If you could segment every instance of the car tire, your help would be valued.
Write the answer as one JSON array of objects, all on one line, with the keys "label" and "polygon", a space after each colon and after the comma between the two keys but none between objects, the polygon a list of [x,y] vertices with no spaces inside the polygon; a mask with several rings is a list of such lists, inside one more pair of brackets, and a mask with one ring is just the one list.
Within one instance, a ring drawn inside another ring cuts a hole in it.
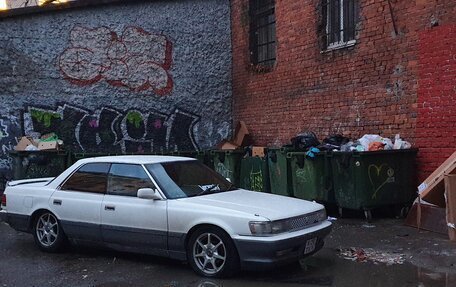
[{"label": "car tire", "polygon": [[230,277],[239,271],[239,256],[236,248],[232,240],[226,232],[216,227],[205,227],[197,230],[191,235],[187,245],[187,256],[188,262],[196,273],[202,276],[217,278],[223,278]]},{"label": "car tire", "polygon": [[66,242],[66,237],[62,228],[60,222],[54,214],[48,211],[46,211],[37,215],[34,220],[32,229],[35,243],[40,250],[47,252],[55,253],[62,250]]}]

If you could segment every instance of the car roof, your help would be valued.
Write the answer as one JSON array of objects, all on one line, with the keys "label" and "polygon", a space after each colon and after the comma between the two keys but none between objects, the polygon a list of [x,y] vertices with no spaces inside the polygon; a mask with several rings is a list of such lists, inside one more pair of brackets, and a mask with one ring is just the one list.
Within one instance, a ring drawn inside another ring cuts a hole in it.
[{"label": "car roof", "polygon": [[195,160],[197,159],[187,157],[169,156],[147,155],[120,155],[118,156],[109,156],[97,157],[87,158],[79,160],[79,164],[80,163],[105,162],[135,164],[147,164],[162,163],[169,162],[184,161]]}]

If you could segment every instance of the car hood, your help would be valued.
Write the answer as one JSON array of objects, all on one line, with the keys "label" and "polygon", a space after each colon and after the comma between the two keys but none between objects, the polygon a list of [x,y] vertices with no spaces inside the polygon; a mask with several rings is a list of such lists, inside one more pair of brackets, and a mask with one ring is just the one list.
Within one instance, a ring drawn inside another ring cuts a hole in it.
[{"label": "car hood", "polygon": [[221,208],[226,210],[230,210],[261,216],[271,220],[277,220],[301,215],[323,209],[324,207],[317,203],[294,198],[270,194],[239,189],[237,190],[181,199],[191,203]]}]

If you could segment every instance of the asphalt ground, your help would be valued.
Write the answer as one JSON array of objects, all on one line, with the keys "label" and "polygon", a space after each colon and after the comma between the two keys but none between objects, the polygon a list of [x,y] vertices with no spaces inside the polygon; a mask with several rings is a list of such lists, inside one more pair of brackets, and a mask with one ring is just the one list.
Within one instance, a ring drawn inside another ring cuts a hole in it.
[{"label": "asphalt ground", "polygon": [[[195,274],[187,264],[172,260],[157,257],[120,252],[83,246],[70,246],[65,252],[58,254],[49,254],[39,251],[34,244],[33,237],[29,234],[14,231],[6,223],[0,223],[0,287],[19,286],[114,286],[220,286],[291,286],[420,286],[444,287],[456,286],[456,243],[448,241],[445,236],[404,226],[403,220],[393,219],[376,220],[368,224],[362,219],[340,219],[335,221],[333,231],[327,239],[325,247],[313,256],[296,264],[279,268],[266,272],[242,272],[233,278],[220,280],[206,279]],[[394,258],[400,258],[399,262],[395,262]],[[346,255],[351,252],[352,257]]]}]

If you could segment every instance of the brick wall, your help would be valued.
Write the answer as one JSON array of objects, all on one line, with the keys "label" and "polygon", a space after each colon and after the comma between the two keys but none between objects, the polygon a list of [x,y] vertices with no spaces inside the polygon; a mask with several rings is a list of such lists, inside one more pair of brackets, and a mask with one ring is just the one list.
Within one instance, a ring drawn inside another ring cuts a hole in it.
[{"label": "brick wall", "polygon": [[417,144],[420,148],[420,156],[421,172],[423,176],[431,172],[450,155],[456,150],[456,31],[456,25],[447,25],[429,30],[420,33],[419,50],[419,72],[418,105],[418,119],[416,129]]},{"label": "brick wall", "polygon": [[[356,35],[356,46],[329,52],[322,52],[318,41],[318,27],[321,10],[320,1],[298,1],[288,0],[276,1],[276,30],[278,46],[276,66],[269,73],[257,73],[250,64],[248,46],[248,0],[232,0],[233,87],[234,119],[246,121],[256,143],[269,146],[285,144],[297,133],[304,130],[313,130],[321,139],[332,133],[341,133],[355,139],[367,133],[374,133],[393,138],[397,133],[422,148],[424,142],[418,139],[425,134],[417,129],[417,121],[425,114],[418,99],[420,57],[419,40],[423,33],[455,24],[456,3],[450,0],[438,1],[391,1],[397,28],[396,35],[388,2],[381,0],[358,0],[359,16]],[[450,150],[455,148],[444,138],[440,137],[435,145]],[[455,126],[454,119],[451,127],[441,126],[440,134]],[[427,157],[435,166],[440,159]],[[449,77],[448,81],[456,85],[456,80]],[[427,127],[422,123],[422,130],[427,131]],[[442,101],[439,105],[444,105],[449,101]],[[432,76],[429,80],[433,81],[436,76]]]}]

